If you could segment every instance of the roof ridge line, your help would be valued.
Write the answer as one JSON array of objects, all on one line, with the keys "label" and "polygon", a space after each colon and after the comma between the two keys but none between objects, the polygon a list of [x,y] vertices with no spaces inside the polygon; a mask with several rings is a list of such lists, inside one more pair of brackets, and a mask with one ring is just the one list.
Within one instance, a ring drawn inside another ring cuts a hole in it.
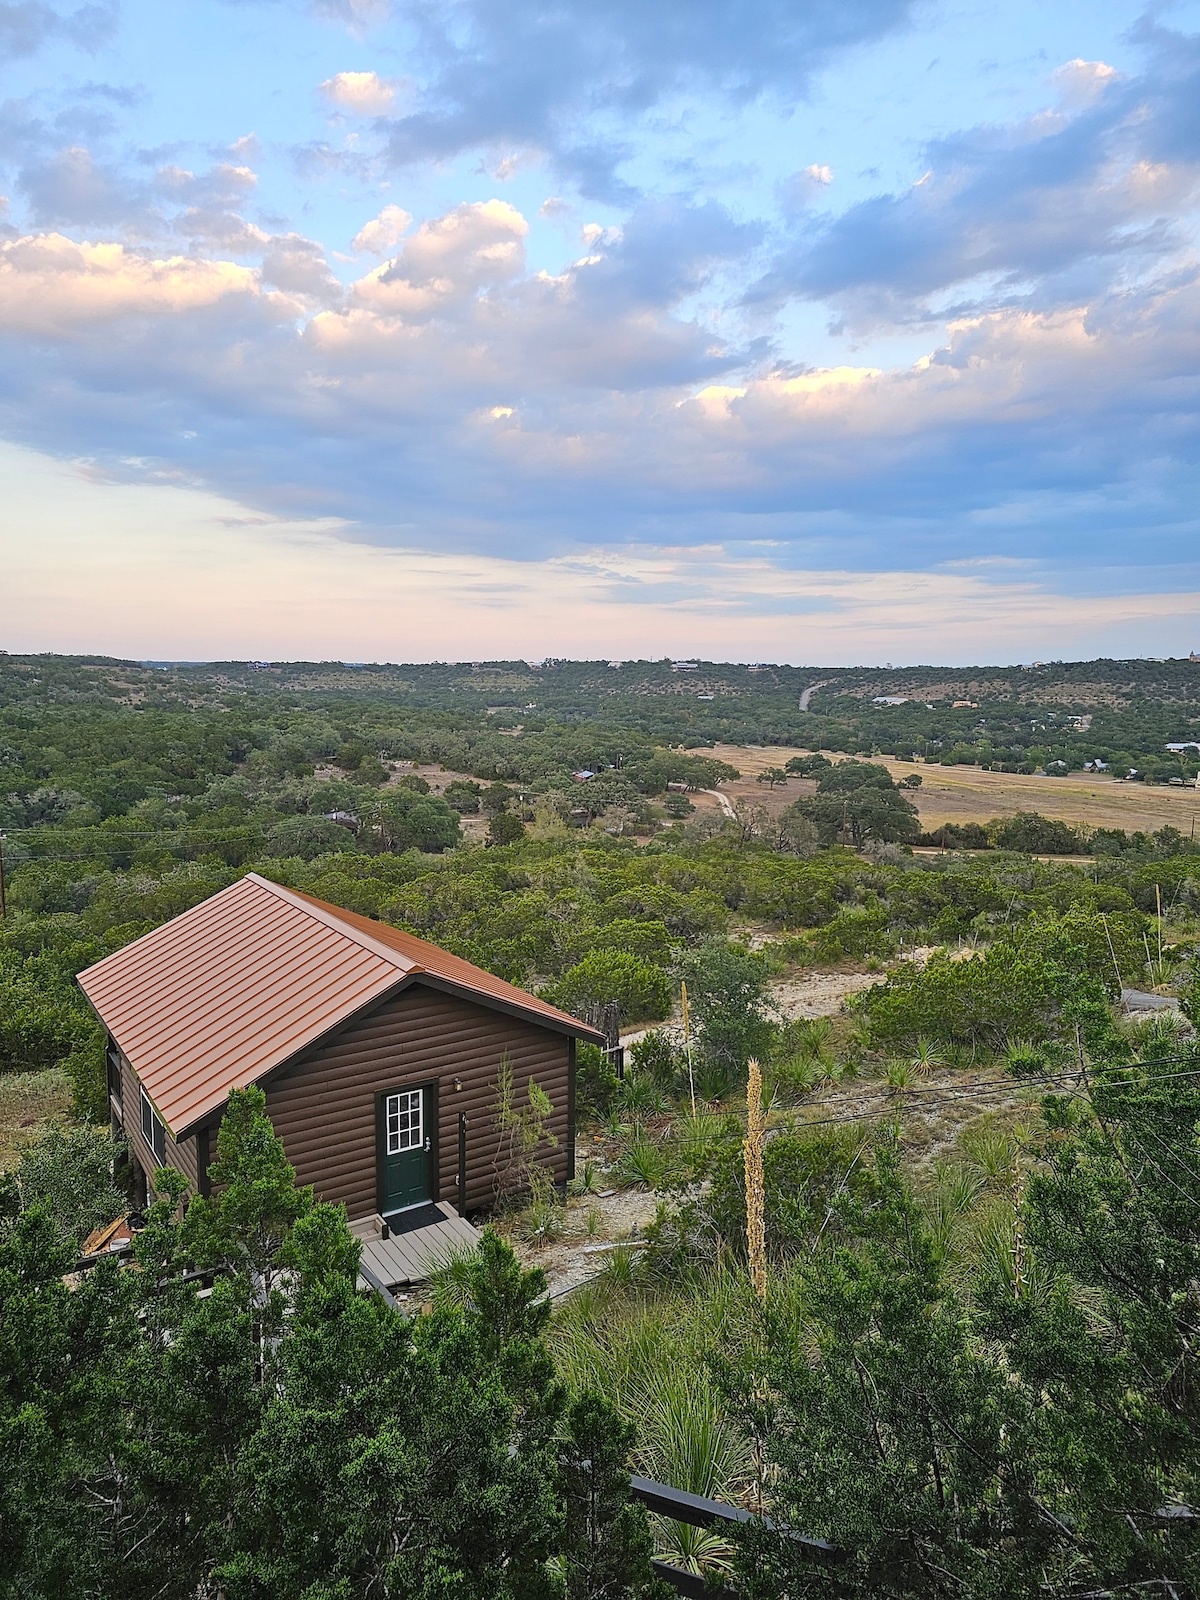
[{"label": "roof ridge line", "polygon": [[250,871],[244,876],[259,886],[268,890],[311,917],[331,928],[369,952],[381,957],[404,975],[427,970],[419,963],[410,961],[399,951],[372,937],[361,930],[335,916],[299,893]]}]

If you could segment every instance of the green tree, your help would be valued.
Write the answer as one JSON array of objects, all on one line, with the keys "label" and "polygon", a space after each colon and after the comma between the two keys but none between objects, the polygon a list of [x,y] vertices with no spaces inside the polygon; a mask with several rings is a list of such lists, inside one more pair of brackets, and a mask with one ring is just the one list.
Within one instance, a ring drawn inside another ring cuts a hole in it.
[{"label": "green tree", "polygon": [[756,778],[757,783],[766,783],[772,790],[777,783],[786,785],[789,774],[784,768],[777,766],[768,766]]},{"label": "green tree", "polygon": [[354,836],[347,828],[321,817],[295,816],[282,819],[271,828],[267,837],[265,854],[270,857],[297,857],[304,860],[311,860],[323,854],[354,851],[357,847]]},{"label": "green tree", "polygon": [[558,1562],[565,1579],[566,1600],[669,1600],[672,1591],[654,1576],[651,1561],[653,1542],[644,1510],[631,1501],[628,1464],[635,1432],[607,1399],[593,1392],[586,1392],[573,1402],[566,1416],[567,1443],[560,1463],[566,1515]]},{"label": "green tree", "polygon": [[520,818],[506,810],[498,810],[492,814],[488,829],[488,844],[494,846],[506,846],[517,842],[526,836],[526,829]]},{"label": "green tree", "polygon": [[774,1032],[767,1001],[768,972],[762,956],[721,939],[709,939],[681,960],[678,973],[687,982],[691,1012],[696,1024],[698,1048],[719,1073],[730,1080],[742,1072],[750,1055],[767,1055]]},{"label": "green tree", "polygon": [[577,1016],[592,1006],[615,1002],[619,1007],[623,1023],[663,1019],[670,1014],[672,993],[670,977],[662,968],[649,961],[621,950],[596,949],[570,968],[547,991],[548,998]]}]

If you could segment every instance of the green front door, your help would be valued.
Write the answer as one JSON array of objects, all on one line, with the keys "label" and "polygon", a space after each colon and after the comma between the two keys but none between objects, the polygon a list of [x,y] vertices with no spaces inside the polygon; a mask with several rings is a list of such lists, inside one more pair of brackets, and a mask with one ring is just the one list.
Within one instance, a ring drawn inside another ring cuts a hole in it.
[{"label": "green front door", "polygon": [[379,1213],[384,1215],[430,1199],[429,1173],[431,1141],[426,1125],[427,1095],[424,1087],[387,1092],[379,1097],[380,1186]]}]

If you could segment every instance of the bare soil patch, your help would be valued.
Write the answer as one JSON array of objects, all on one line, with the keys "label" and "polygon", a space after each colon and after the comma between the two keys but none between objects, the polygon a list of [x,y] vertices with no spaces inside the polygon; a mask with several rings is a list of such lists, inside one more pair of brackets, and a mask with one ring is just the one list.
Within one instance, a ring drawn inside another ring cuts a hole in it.
[{"label": "bare soil patch", "polygon": [[515,1238],[509,1240],[525,1265],[539,1267],[546,1272],[552,1298],[600,1274],[611,1258],[613,1247],[637,1241],[645,1227],[653,1221],[663,1197],[645,1189],[618,1188],[609,1176],[607,1140],[584,1133],[576,1141],[576,1171],[581,1175],[590,1164],[599,1192],[567,1197],[564,1234],[556,1240],[532,1243]]}]

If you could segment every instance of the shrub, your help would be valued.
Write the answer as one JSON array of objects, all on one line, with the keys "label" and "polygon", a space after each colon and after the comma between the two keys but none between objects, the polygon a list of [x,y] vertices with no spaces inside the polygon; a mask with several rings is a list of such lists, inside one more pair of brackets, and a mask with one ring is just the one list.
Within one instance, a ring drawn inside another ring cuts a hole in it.
[{"label": "shrub", "polygon": [[660,1029],[652,1029],[632,1044],[629,1050],[630,1059],[633,1070],[640,1075],[647,1075],[664,1090],[670,1091],[675,1084],[679,1073],[686,1068],[682,1052],[669,1035]]},{"label": "shrub", "polygon": [[576,1062],[576,1104],[581,1113],[598,1119],[607,1116],[620,1089],[620,1082],[608,1058],[600,1047],[585,1041],[577,1045]]},{"label": "shrub", "polygon": [[1078,854],[1084,849],[1083,842],[1078,833],[1062,821],[1047,818],[1035,812],[1022,812],[1013,817],[990,824],[988,832],[997,848],[1023,853],[1065,855]]},{"label": "shrub", "polygon": [[[768,1254],[779,1260],[808,1245],[823,1223],[829,1231],[826,1216],[833,1198],[840,1192],[865,1192],[873,1179],[856,1160],[865,1138],[861,1129],[833,1128],[809,1133],[801,1131],[780,1133],[765,1144],[763,1162]],[[741,1142],[729,1142],[717,1154],[709,1193],[699,1208],[727,1243],[742,1253],[745,1249],[745,1181]]]},{"label": "shrub", "polygon": [[548,999],[575,1015],[580,1015],[591,1006],[617,1002],[623,1021],[658,1020],[668,1017],[671,1007],[672,991],[670,979],[661,967],[625,952],[596,949],[568,970],[559,981],[545,992]]},{"label": "shrub", "polygon": [[[1117,986],[1102,917],[1076,912],[1059,919],[1047,919],[1013,931],[976,958],[953,962],[944,951],[936,952],[924,969],[894,972],[886,983],[864,993],[854,1004],[866,1018],[872,1041],[878,1045],[913,1045],[924,1036],[949,1044],[1004,1047],[1009,1039],[1033,1036],[1054,1037],[1059,1031],[1063,1010],[1072,1000],[1101,1002]],[[1121,931],[1115,917],[1109,919],[1114,946]]]},{"label": "shrub", "polygon": [[90,1127],[76,1127],[67,1129],[53,1128],[23,1150],[15,1175],[22,1210],[38,1205],[47,1212],[62,1243],[76,1250],[91,1230],[118,1217],[126,1205],[112,1183],[112,1165],[120,1149],[106,1131]]}]

